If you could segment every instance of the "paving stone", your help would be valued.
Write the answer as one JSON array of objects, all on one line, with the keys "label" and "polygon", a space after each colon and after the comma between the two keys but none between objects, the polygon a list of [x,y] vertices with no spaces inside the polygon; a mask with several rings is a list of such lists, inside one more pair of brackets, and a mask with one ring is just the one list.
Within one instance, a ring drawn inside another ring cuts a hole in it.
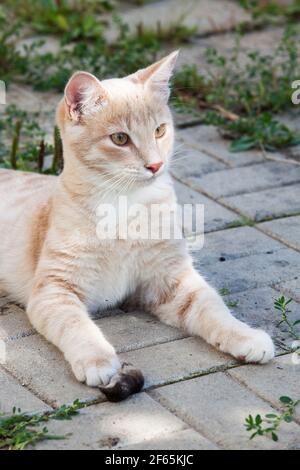
[{"label": "paving stone", "polygon": [[24,412],[42,411],[50,408],[49,407],[19,383],[12,377],[4,371],[0,369],[0,411],[4,413],[11,413],[14,406],[15,407],[20,408]]},{"label": "paving stone", "polygon": [[144,393],[140,393],[121,403],[104,403],[89,407],[81,410],[79,415],[74,417],[72,421],[52,421],[47,424],[49,432],[60,435],[72,434],[67,439],[58,441],[47,441],[37,444],[36,450],[49,449],[110,449],[125,446],[132,446],[138,444],[142,445],[151,439],[158,438],[164,439],[164,436],[169,436],[170,432],[175,432],[183,430],[187,428],[186,424],[165,409]]},{"label": "paving stone", "polygon": [[298,277],[294,278],[296,279],[289,280],[278,284],[273,286],[275,289],[280,291],[283,294],[291,298],[300,303],[300,282]]},{"label": "paving stone", "polygon": [[194,256],[195,262],[195,266],[216,288],[227,288],[233,293],[239,292],[263,286],[277,284],[283,281],[298,278],[297,273],[299,272],[300,258],[300,254],[289,249],[282,249],[269,254],[259,254],[213,264],[208,264],[202,263],[201,256],[201,251]]},{"label": "paving stone", "polygon": [[191,429],[181,431],[173,432],[169,434],[160,435],[153,439],[127,447],[127,446],[120,448],[120,450],[189,450],[218,450],[218,448],[212,443],[195,431]]},{"label": "paving stone", "polygon": [[214,172],[228,168],[225,164],[210,156],[190,146],[183,144],[183,148],[179,147],[178,152],[173,158],[170,165],[171,173],[178,179],[183,182],[187,183],[192,180],[196,177],[200,177],[208,173]]},{"label": "paving stone", "polygon": [[200,260],[202,265],[223,263],[227,261],[252,255],[263,254],[271,254],[277,251],[285,248],[285,246],[260,232],[253,227],[245,226],[227,230],[223,230],[216,232],[206,234],[203,249],[198,253],[196,253],[197,258]]},{"label": "paving stone", "polygon": [[[213,3],[208,0],[186,0],[183,5],[182,0],[165,0],[161,2],[150,3],[140,7],[126,11],[122,14],[122,19],[129,27],[133,32],[141,22],[147,28],[157,28],[157,24],[160,23],[164,29],[179,22],[188,26],[197,26],[197,34],[204,34],[222,31],[232,30],[240,21],[250,21],[250,15],[243,9],[233,2],[226,0],[215,0]],[[107,38],[112,41],[117,35],[116,28],[112,27],[107,33]]]},{"label": "paving stone", "polygon": [[242,168],[227,169],[223,171],[219,171],[202,176],[195,175],[190,178],[194,188],[203,192],[216,199],[223,197],[253,192],[276,187],[279,193],[280,187],[292,183],[300,182],[300,166],[295,168],[291,165],[286,165],[285,163],[269,162],[257,164]]},{"label": "paving stone", "polygon": [[229,356],[220,353],[199,338],[188,338],[160,345],[152,346],[141,350],[133,351],[123,354],[120,357],[126,362],[132,363],[143,371],[145,378],[145,387],[155,386],[191,377],[195,374],[201,374],[227,364],[233,363],[233,359]]},{"label": "paving stone", "polygon": [[238,152],[234,153],[229,151],[229,142],[223,139],[215,126],[201,125],[177,131],[177,138],[187,144],[194,147],[212,157],[215,158],[231,167],[238,167],[248,165],[265,161],[265,159],[260,151],[254,150],[240,153]]},{"label": "paving stone", "polygon": [[184,418],[187,423],[222,448],[229,449],[286,449],[299,447],[299,435],[300,429],[298,425],[294,423],[282,425],[280,436],[280,440],[277,444],[264,436],[250,441],[249,436],[244,427],[245,419],[250,413],[254,415],[259,414],[263,415],[270,412],[270,406],[252,392],[245,388],[223,373],[217,373],[160,388],[150,392],[152,396],[178,416]]},{"label": "paving stone", "polygon": [[15,305],[10,305],[9,310],[9,314],[0,316],[0,339],[5,340],[9,340],[16,339],[22,337],[31,335],[35,333],[34,329],[31,325],[28,319],[24,310],[19,307]]},{"label": "paving stone", "polygon": [[51,405],[59,405],[72,402],[76,399],[85,400],[103,398],[99,390],[91,388],[77,382],[63,356],[58,350],[39,335],[35,335],[6,343],[7,354],[5,368],[23,384],[41,398],[42,400]]},{"label": "paving stone", "polygon": [[[229,59],[235,54],[236,42],[236,34],[233,32],[226,32],[216,35],[211,35],[194,39],[191,44],[181,46],[178,64],[179,67],[188,64],[198,64],[200,72],[205,74],[207,68],[206,49],[213,48],[217,50],[219,54]],[[239,48],[241,52],[237,62],[242,66],[247,63],[247,58],[246,54],[253,51],[258,51],[262,54],[272,54],[277,47],[283,35],[284,31],[284,27],[274,27],[261,30],[250,31],[239,37]],[[215,67],[214,64],[209,64],[209,71],[220,71],[220,68]]]},{"label": "paving stone", "polygon": [[219,199],[228,207],[237,211],[243,215],[256,221],[261,221],[277,217],[277,218],[290,215],[296,215],[300,213],[300,184],[295,184],[287,187],[277,188],[246,194]]},{"label": "paving stone", "polygon": [[[175,181],[174,184],[179,204],[202,204],[204,207],[204,231],[209,232],[223,229],[232,225],[232,224],[239,223],[240,217],[233,212],[225,208],[219,204],[185,185]],[[192,231],[187,229],[185,225],[185,235],[188,236]],[[192,230],[195,230],[194,226]]]},{"label": "paving stone", "polygon": [[[269,364],[263,367],[259,366],[245,366],[230,370],[228,373],[242,384],[265,400],[269,402],[277,408],[282,406],[279,400],[280,396],[288,396],[295,400],[299,398],[300,366],[300,358],[295,358],[295,354],[285,354],[277,358]],[[300,423],[300,408],[296,407],[294,416]],[[299,443],[300,441],[300,432],[299,434]]]},{"label": "paving stone", "polygon": [[[291,337],[284,326],[277,326],[281,318],[280,313],[274,307],[274,301],[280,295],[278,291],[270,287],[261,287],[257,289],[251,289],[246,291],[224,296],[224,300],[230,308],[234,316],[253,327],[265,330],[273,337],[278,352],[286,351],[286,348],[290,348],[292,343]],[[289,314],[291,321],[296,321],[299,317],[299,304],[291,304],[290,309],[292,313]]]},{"label": "paving stone", "polygon": [[130,313],[112,314],[108,317],[96,321],[96,323],[101,329],[105,336],[114,346],[118,352],[123,352],[143,348],[148,346],[171,341],[185,337],[186,335],[179,330],[166,325],[159,321],[156,317],[140,312],[132,312]]},{"label": "paving stone", "polygon": [[289,217],[266,222],[259,224],[259,228],[265,232],[276,238],[289,246],[297,250],[300,250],[300,216],[296,216],[294,217]]}]

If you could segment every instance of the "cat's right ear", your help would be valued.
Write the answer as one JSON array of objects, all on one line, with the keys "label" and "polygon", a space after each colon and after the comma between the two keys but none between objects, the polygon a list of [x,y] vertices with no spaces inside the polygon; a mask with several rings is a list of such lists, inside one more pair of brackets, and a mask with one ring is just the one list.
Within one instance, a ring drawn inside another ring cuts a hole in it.
[{"label": "cat's right ear", "polygon": [[105,102],[106,98],[107,98],[106,93],[100,81],[92,74],[85,72],[76,72],[70,79],[65,88],[65,103],[68,110],[69,117],[73,120],[78,122],[83,114],[90,112],[98,105]]}]

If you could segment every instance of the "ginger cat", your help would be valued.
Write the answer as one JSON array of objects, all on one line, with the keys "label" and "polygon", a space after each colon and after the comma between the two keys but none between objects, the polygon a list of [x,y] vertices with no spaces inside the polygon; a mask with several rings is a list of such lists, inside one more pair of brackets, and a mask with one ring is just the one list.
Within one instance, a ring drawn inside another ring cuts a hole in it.
[{"label": "ginger cat", "polygon": [[57,111],[57,121],[62,137],[64,153],[64,169],[59,177],[0,170],[0,281],[10,295],[25,306],[30,321],[36,330],[62,351],[76,378],[90,386],[109,386],[114,389],[114,399],[119,400],[142,386],[130,383],[130,373],[122,368],[113,346],[108,342],[89,316],[89,312],[119,305],[132,297],[144,308],[169,325],[184,329],[189,335],[198,335],[220,350],[246,362],[266,363],[274,357],[274,348],[271,338],[263,331],[253,329],[233,317],[220,296],[195,270],[184,240],[100,240],[96,233],[97,208],[101,203],[114,201],[120,193],[127,196],[129,202],[174,204],[176,199],[168,169],[173,148],[174,130],[171,114],[168,106],[169,84],[177,56],[176,51],[158,62],[125,78],[100,81],[89,73],[77,72],[71,77]]}]

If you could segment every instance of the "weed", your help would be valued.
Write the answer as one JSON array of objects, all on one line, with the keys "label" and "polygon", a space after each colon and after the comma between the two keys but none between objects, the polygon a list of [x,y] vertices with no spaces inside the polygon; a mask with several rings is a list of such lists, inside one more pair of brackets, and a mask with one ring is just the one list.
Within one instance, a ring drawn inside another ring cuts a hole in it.
[{"label": "weed", "polygon": [[45,34],[58,34],[62,39],[63,43],[73,40],[88,39],[93,39],[102,34],[105,23],[99,17],[101,14],[112,10],[114,5],[108,0],[75,0],[71,2],[67,0],[47,0],[42,2],[38,0],[10,0],[9,5],[10,9],[16,17],[24,22],[30,23],[30,26],[35,32]]},{"label": "weed", "polygon": [[[279,399],[282,405],[282,410],[280,414],[268,413],[263,419],[260,414],[255,417],[249,415],[245,420],[245,426],[247,431],[252,433],[250,439],[252,439],[258,436],[271,436],[274,442],[279,440],[278,433],[279,428],[283,422],[289,423],[293,421],[293,417],[295,409],[300,402],[300,400],[294,400],[287,396],[283,396]],[[283,295],[274,300],[274,309],[281,311],[281,319],[277,326],[286,325],[289,333],[292,338],[298,340],[300,339],[300,335],[296,332],[296,326],[300,324],[300,318],[294,322],[292,322],[289,317],[290,311],[288,306],[292,301],[292,299],[286,299]]]},{"label": "weed", "polygon": [[44,142],[44,132],[37,120],[40,114],[36,113],[28,113],[15,107],[17,106],[12,105],[6,108],[5,112],[0,120],[0,135],[1,139],[0,158],[0,168],[11,168],[26,171],[41,171],[45,156],[53,154],[53,146]]},{"label": "weed", "polygon": [[218,126],[222,131],[224,136],[234,141],[230,147],[230,151],[243,151],[255,148],[261,149],[274,150],[300,143],[300,133],[283,124],[276,118],[277,114],[292,107],[291,98],[291,82],[300,77],[300,62],[297,50],[297,27],[288,27],[285,32],[274,54],[262,54],[257,51],[247,53],[243,66],[241,63],[240,34],[237,35],[235,49],[230,57],[223,56],[211,48],[206,51],[206,59],[210,67],[206,75],[200,74],[195,66],[185,66],[177,74],[174,80],[174,98],[181,111],[186,104],[195,106],[199,111],[204,109],[204,123]]},{"label": "weed", "polygon": [[290,319],[289,315],[291,312],[288,307],[288,305],[292,302],[292,298],[287,300],[284,296],[280,296],[282,297],[278,297],[274,302],[274,305],[275,309],[280,311],[281,313],[281,319],[277,325],[277,326],[281,326],[282,325],[286,326],[288,332],[291,337],[297,340],[300,340],[300,333],[298,333],[296,328],[298,324],[299,326],[300,324],[300,319],[297,320],[293,322]]},{"label": "weed", "polygon": [[[31,415],[24,413],[19,409],[14,408],[12,414],[9,416],[4,416],[0,417],[0,449],[15,450],[22,450],[29,445],[33,445],[40,441],[47,440],[62,439],[66,436],[58,436],[49,434],[47,427],[41,428],[40,424],[54,420],[70,420],[74,416],[78,414],[79,410],[85,406],[85,405],[78,400],[75,400],[71,406],[64,405],[54,411],[47,412],[40,414],[35,414]],[[38,429],[34,429],[38,426]]]},{"label": "weed", "polygon": [[256,415],[256,417],[249,415],[245,420],[245,426],[247,431],[252,433],[250,439],[252,439],[258,436],[271,436],[272,440],[276,442],[279,440],[278,434],[278,430],[280,426],[283,422],[290,423],[293,421],[293,417],[295,409],[300,402],[300,400],[294,400],[286,396],[280,397],[280,401],[282,405],[282,410],[280,414],[271,413],[267,414],[262,419],[261,415]]},{"label": "weed", "polygon": [[[239,300],[230,300],[226,299],[225,301],[226,305],[230,308],[236,308],[239,304]],[[220,289],[219,292],[222,297],[226,297],[230,295],[230,290],[227,288],[224,287]]]}]

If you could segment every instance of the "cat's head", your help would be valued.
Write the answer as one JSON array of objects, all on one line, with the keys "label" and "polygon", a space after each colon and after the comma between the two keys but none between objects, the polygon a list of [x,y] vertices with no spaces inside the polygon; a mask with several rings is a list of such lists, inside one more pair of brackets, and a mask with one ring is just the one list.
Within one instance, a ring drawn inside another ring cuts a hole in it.
[{"label": "cat's head", "polygon": [[58,108],[57,118],[64,145],[65,160],[72,159],[72,166],[77,163],[93,173],[93,177],[104,175],[111,185],[118,185],[119,179],[133,183],[142,184],[153,181],[164,172],[173,149],[174,131],[172,118],[168,103],[170,93],[169,83],[176,61],[178,53],[177,51],[150,66],[122,79],[112,79],[101,81],[89,73],[83,72],[78,72],[73,75],[66,86],[64,98]]}]

